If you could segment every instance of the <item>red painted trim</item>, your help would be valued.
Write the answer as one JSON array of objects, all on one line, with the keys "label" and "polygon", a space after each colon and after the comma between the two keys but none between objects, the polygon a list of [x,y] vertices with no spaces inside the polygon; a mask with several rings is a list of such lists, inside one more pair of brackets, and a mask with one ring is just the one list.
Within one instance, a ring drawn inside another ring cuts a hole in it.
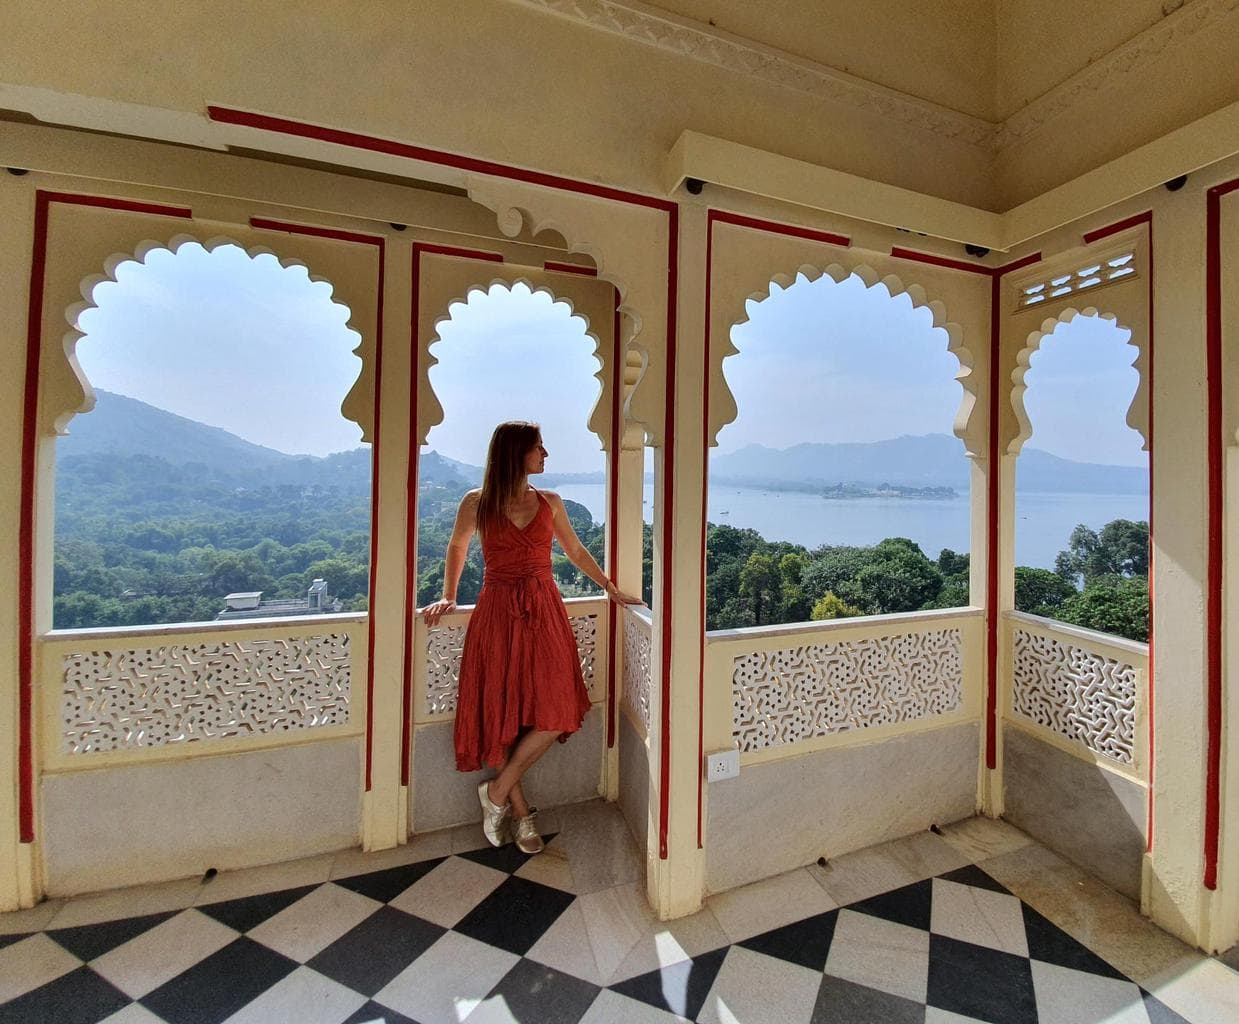
[{"label": "red painted trim", "polygon": [[1028,266],[1035,264],[1041,261],[1042,255],[1040,251],[1027,255],[1002,266],[993,269],[993,275],[999,278]]},{"label": "red painted trim", "polygon": [[995,273],[991,276],[990,315],[990,350],[988,468],[987,474],[986,613],[986,693],[985,754],[987,770],[997,769],[997,706],[999,571],[999,515],[1000,483],[1002,456],[1000,450],[1001,322],[1001,277]]},{"label": "red painted trim", "polygon": [[61,192],[45,192],[41,191],[37,194],[46,197],[47,204],[56,203],[92,208],[97,208],[170,217],[181,219],[190,219],[193,213],[189,208],[120,199],[112,197],[85,195]]},{"label": "red painted trim", "polygon": [[971,263],[934,254],[921,252],[896,246],[891,249],[890,255],[894,258],[902,259],[924,264],[991,277],[996,273],[995,269],[984,265]]},{"label": "red painted trim", "polygon": [[420,292],[421,258],[424,254],[502,263],[504,259],[502,254],[481,250],[417,242],[412,247],[410,344],[411,348],[408,454],[409,466],[406,478],[406,515],[404,603],[405,612],[402,679],[401,782],[406,787],[410,784],[411,750],[414,617],[416,613],[417,517],[418,506],[417,497],[420,451],[418,440],[420,356],[418,332],[421,302]]},{"label": "red painted trim", "polygon": [[35,497],[38,441],[38,407],[43,307],[50,208],[53,203],[185,219],[193,217],[191,209],[101,196],[39,190],[35,194],[35,213],[27,309],[26,360],[23,388],[23,431],[19,478],[20,492],[18,558],[18,810],[20,843],[33,843],[35,836],[34,808],[33,689]]},{"label": "red painted trim", "polygon": [[34,783],[32,720],[33,605],[34,573],[33,557],[34,509],[38,429],[37,420],[42,314],[47,248],[49,194],[38,190],[36,196],[31,275],[28,305],[26,366],[24,386],[24,426],[20,475],[21,496],[19,539],[18,649],[19,659],[19,830],[21,843],[32,843],[34,839],[33,787]]},{"label": "red painted trim", "polygon": [[704,293],[704,310],[702,429],[703,463],[702,469],[700,562],[702,577],[700,613],[699,682],[699,722],[698,737],[699,767],[697,813],[697,829],[698,849],[703,848],[704,754],[705,635],[707,614],[706,599],[709,463],[709,421],[711,390],[712,298],[713,227],[721,219],[712,208],[707,215]]},{"label": "red painted trim", "polygon": [[1109,225],[1086,232],[1082,236],[1085,244],[1090,244],[1096,241],[1109,237],[1133,227],[1143,224],[1151,223],[1152,214],[1150,210],[1129,217]]},{"label": "red painted trim", "polygon": [[1204,820],[1204,886],[1212,891],[1217,888],[1219,842],[1222,720],[1222,637],[1224,532],[1222,350],[1221,197],[1239,187],[1238,179],[1208,190],[1206,213],[1206,393],[1208,473],[1206,612],[1206,766]]},{"label": "red painted trim", "polygon": [[666,860],[668,856],[670,761],[672,632],[673,573],[672,546],[674,522],[675,414],[677,354],[676,331],[677,326],[679,219],[678,206],[673,205],[668,214],[667,346],[662,509],[663,528],[662,591],[660,595],[661,631],[661,697],[659,823],[659,858]]},{"label": "red painted trim", "polygon": [[251,227],[262,230],[270,230],[305,236],[331,239],[373,245],[381,249],[384,248],[384,236],[347,231],[319,226],[280,221],[267,218],[255,217],[249,221]]},{"label": "red painted trim", "polygon": [[418,254],[430,254],[500,263],[504,263],[504,256],[500,253],[485,250],[473,249],[419,242],[414,244],[414,251]]},{"label": "red painted trim", "polygon": [[986,608],[986,689],[985,754],[987,770],[997,769],[997,687],[999,623],[997,614],[999,578],[999,514],[1001,458],[1000,445],[1001,335],[1002,312],[1001,281],[1005,275],[1041,261],[1041,252],[1035,252],[1000,267],[986,269],[991,279],[990,314],[989,435],[988,440],[989,462],[987,475]]},{"label": "red painted trim", "polygon": [[251,128],[320,141],[338,145],[446,166],[474,173],[486,174],[669,212],[676,206],[672,201],[625,190],[414,145],[355,132],[331,128],[300,121],[218,106],[208,106],[207,110],[210,121]]},{"label": "red painted trim", "polygon": [[[612,582],[617,582],[619,541],[619,484],[622,438],[621,400],[624,380],[624,365],[621,338],[621,326],[620,297],[618,289],[614,289],[612,364],[612,387],[610,487],[608,519],[607,573]],[[613,749],[616,741],[616,682],[614,675],[616,661],[617,639],[616,632],[618,615],[615,601],[608,601],[608,630],[607,749]]]},{"label": "red painted trim", "polygon": [[849,237],[841,234],[747,216],[723,210],[710,209],[708,213],[709,224],[724,223],[791,237],[795,237],[849,248],[851,241]]},{"label": "red painted trim", "polygon": [[546,261],[543,268],[548,271],[561,273],[574,274],[584,276],[596,277],[598,273],[595,268],[574,264],[564,263],[552,261]]},{"label": "red painted trim", "polygon": [[252,228],[374,246],[377,250],[378,268],[376,308],[374,421],[372,449],[371,537],[368,594],[367,637],[366,717],[364,787],[366,792],[371,792],[373,775],[374,661],[375,639],[374,596],[377,573],[379,522],[379,441],[380,437],[383,328],[385,296],[385,240],[382,236],[258,217],[249,220]]},{"label": "red painted trim", "polygon": [[1155,660],[1154,656],[1155,634],[1154,619],[1155,597],[1155,568],[1154,539],[1156,535],[1154,516],[1154,414],[1155,410],[1154,395],[1155,331],[1154,300],[1154,252],[1152,211],[1148,212],[1148,303],[1147,326],[1148,345],[1147,374],[1147,416],[1149,436],[1149,511],[1148,591],[1149,595],[1147,672],[1148,732],[1148,770],[1146,848],[1151,853],[1154,844],[1155,710]]}]

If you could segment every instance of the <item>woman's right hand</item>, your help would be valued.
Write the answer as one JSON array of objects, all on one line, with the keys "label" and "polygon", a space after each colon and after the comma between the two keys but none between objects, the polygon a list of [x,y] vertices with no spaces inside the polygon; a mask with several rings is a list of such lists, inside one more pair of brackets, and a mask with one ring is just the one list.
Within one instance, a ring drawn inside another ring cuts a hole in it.
[{"label": "woman's right hand", "polygon": [[447,599],[440,599],[420,610],[425,620],[427,627],[434,627],[443,615],[453,613],[456,609],[456,601]]}]

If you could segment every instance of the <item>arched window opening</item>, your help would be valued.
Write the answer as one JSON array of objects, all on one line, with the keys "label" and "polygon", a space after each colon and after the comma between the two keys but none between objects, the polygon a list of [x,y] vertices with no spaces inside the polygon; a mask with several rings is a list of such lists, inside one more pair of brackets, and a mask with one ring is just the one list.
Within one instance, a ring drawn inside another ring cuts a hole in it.
[{"label": "arched window opening", "polygon": [[357,425],[340,415],[341,402],[359,374],[358,334],[347,326],[350,310],[332,299],[332,286],[268,254],[250,255],[236,245],[185,244],[118,265],[114,278],[95,286],[92,306],[80,314],[76,357],[97,398],[93,411],[72,418],[68,435],[56,440],[54,628],[142,625],[363,610],[367,607],[370,554],[371,452]]},{"label": "arched window opening", "polygon": [[[607,498],[606,457],[599,440],[586,426],[599,397],[597,341],[587,333],[587,323],[564,302],[520,282],[470,290],[466,301],[452,303],[431,350],[437,361],[429,370],[430,381],[444,411],[443,422],[431,430],[420,458],[419,480],[418,605],[425,605],[441,596],[446,550],[461,497],[470,489],[480,486],[490,436],[497,424],[511,419],[539,422],[548,456],[545,473],[529,480],[536,488],[556,491],[563,498],[576,533],[601,566],[604,562]],[[556,542],[552,554],[553,571],[563,597],[596,595],[601,591],[568,560]],[[483,567],[478,537],[474,537],[457,592],[458,604],[474,604],[480,590]]]},{"label": "arched window opening", "polygon": [[947,331],[932,326],[933,314],[905,293],[893,297],[885,286],[869,287],[855,274],[838,283],[827,274],[813,281],[801,274],[785,289],[772,282],[768,298],[746,304],[749,319],[733,328],[732,339],[740,354],[724,365],[740,415],[722,430],[710,460],[707,542],[707,630],[968,605],[970,472],[963,445],[952,433],[962,396],[957,358],[949,352]]},{"label": "arched window opening", "polygon": [[1023,400],[1033,433],[1018,455],[1016,475],[1015,602],[1018,610],[1141,641],[1148,639],[1149,491],[1148,460],[1140,433],[1126,424],[1128,411],[1140,383],[1128,330],[1098,315],[1077,315],[1045,336],[1030,357]]}]

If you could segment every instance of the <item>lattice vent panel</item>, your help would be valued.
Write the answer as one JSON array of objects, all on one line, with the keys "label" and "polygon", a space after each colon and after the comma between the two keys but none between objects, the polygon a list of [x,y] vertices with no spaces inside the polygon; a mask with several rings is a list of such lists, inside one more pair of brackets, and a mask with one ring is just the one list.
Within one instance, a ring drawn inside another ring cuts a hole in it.
[{"label": "lattice vent panel", "polygon": [[1135,256],[1132,251],[1090,263],[1071,271],[1067,271],[1045,279],[1028,283],[1020,288],[1017,303],[1019,308],[1028,308],[1043,304],[1050,300],[1097,289],[1136,274]]},{"label": "lattice vent panel", "polygon": [[[427,676],[425,697],[427,713],[431,715],[453,715],[457,708],[460,665],[466,626],[438,626],[429,630],[426,650]],[[597,649],[598,615],[592,614],[571,616],[569,622],[575,638],[580,659],[584,683],[593,703],[604,697],[598,692],[601,686],[597,671]]]},{"label": "lattice vent panel", "polygon": [[1047,636],[1016,630],[1014,640],[1014,712],[1081,744],[1098,754],[1128,765],[1132,764],[1137,710],[1137,668]]},{"label": "lattice vent panel", "polygon": [[623,700],[625,704],[640,722],[648,736],[650,721],[651,657],[652,643],[650,635],[630,618],[626,618],[624,626],[623,649]]},{"label": "lattice vent panel", "polygon": [[959,708],[962,696],[961,634],[957,628],[829,644],[816,644],[744,655],[733,660],[733,731],[742,752],[756,751],[811,738],[941,715]]},{"label": "lattice vent panel", "polygon": [[348,634],[93,651],[69,654],[63,660],[62,712],[66,753],[150,748],[203,740],[269,735],[348,723],[350,693],[350,655]]}]

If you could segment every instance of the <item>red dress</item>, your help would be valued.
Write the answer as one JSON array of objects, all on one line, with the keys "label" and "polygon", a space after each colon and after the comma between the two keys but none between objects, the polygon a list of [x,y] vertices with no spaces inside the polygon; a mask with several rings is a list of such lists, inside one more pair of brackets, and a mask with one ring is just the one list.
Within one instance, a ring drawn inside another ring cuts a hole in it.
[{"label": "red dress", "polygon": [[485,571],[483,585],[466,632],[460,665],[458,702],[454,734],[457,770],[469,772],[504,761],[519,733],[525,729],[562,731],[561,741],[579,728],[591,705],[584,683],[575,638],[551,571],[552,509],[540,492],[536,517],[522,530],[506,518],[481,537]]}]

